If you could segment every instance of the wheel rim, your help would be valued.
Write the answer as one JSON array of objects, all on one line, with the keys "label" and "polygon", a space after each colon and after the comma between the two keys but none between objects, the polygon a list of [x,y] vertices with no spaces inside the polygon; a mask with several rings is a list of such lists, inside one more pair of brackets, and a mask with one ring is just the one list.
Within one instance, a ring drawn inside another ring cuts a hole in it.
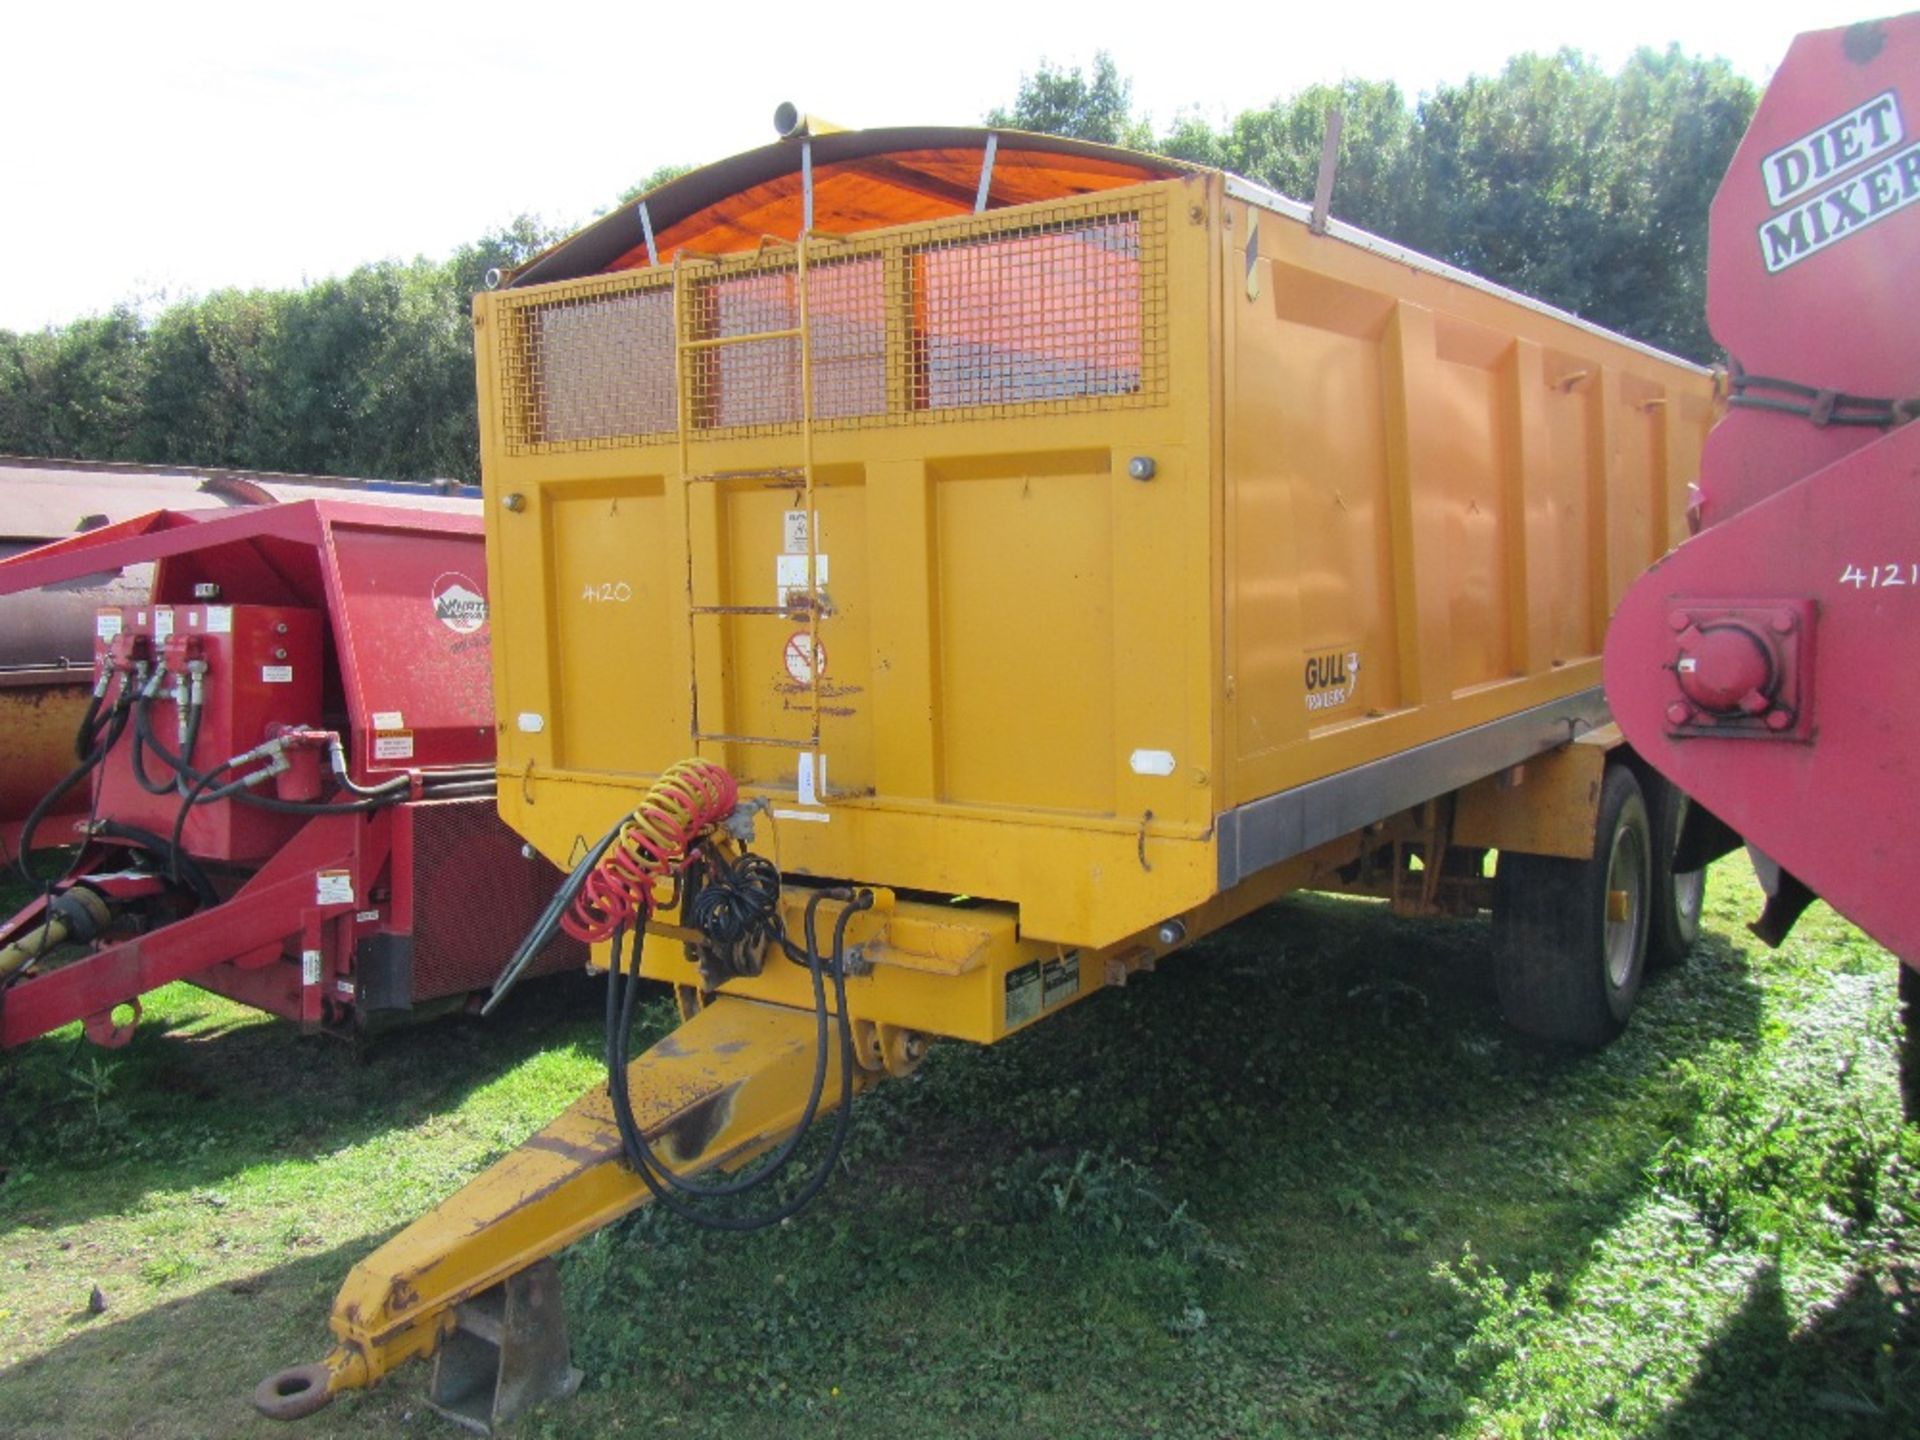
[{"label": "wheel rim", "polygon": [[[1640,829],[1623,823],[1615,831],[1610,856],[1607,884],[1609,892],[1605,936],[1607,975],[1612,989],[1619,990],[1626,986],[1634,973],[1644,917],[1647,871],[1647,854]],[[1613,897],[1622,893],[1625,897],[1624,913],[1615,919]]]}]

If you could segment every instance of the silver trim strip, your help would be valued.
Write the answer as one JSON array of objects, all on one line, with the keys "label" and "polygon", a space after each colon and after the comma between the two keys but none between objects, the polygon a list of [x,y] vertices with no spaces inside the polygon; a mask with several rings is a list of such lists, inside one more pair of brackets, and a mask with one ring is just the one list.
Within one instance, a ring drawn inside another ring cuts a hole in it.
[{"label": "silver trim strip", "polygon": [[[1326,235],[1386,259],[1472,288],[1564,323],[1667,364],[1678,365],[1700,376],[1711,373],[1703,367],[1612,331],[1580,317],[1360,229],[1335,218],[1328,223]],[[1243,178],[1228,173],[1225,184],[1228,195],[1311,227],[1313,217],[1311,208]]]},{"label": "silver trim strip", "polygon": [[1225,891],[1256,872],[1491,775],[1572,740],[1583,731],[1606,724],[1610,717],[1601,688],[1594,688],[1242,805],[1221,815],[1218,822],[1219,887]]}]

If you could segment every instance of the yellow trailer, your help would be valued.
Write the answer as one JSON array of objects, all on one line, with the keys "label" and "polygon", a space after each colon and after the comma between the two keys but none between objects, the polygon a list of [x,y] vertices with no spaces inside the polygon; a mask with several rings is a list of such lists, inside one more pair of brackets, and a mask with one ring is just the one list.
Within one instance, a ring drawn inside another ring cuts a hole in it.
[{"label": "yellow trailer", "polygon": [[[546,1257],[581,1235],[703,1171],[737,1168],[877,1078],[911,1070],[932,1038],[994,1043],[1295,888],[1379,894],[1410,913],[1494,912],[1502,1000],[1516,1024],[1550,1038],[1600,1044],[1625,1022],[1647,953],[1684,948],[1697,915],[1698,877],[1671,873],[1681,802],[1620,747],[1598,688],[1605,623],[1626,585],[1677,541],[1716,399],[1709,373],[1212,170],[1064,139],[970,129],[827,132],[787,116],[793,138],[678,179],[557,246],[475,301],[503,817],[582,885],[626,854],[633,865],[609,912],[575,900],[574,923],[648,931],[639,972],[676,987],[687,1023],[619,1077],[356,1268],[335,1307],[333,1356],[263,1383],[261,1408],[289,1416],[439,1349],[435,1401],[481,1422],[570,1383]],[[684,770],[665,812],[655,783],[685,756],[725,768]],[[597,847],[638,804],[641,832]]]}]

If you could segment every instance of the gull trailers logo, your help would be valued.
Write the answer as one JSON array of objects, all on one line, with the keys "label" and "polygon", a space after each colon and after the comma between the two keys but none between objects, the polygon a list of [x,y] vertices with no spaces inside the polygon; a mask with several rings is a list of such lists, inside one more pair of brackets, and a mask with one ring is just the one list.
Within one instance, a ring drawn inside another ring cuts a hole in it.
[{"label": "gull trailers logo", "polygon": [[1778,213],[1760,225],[1758,235],[1764,267],[1774,275],[1920,200],[1920,144],[1904,145],[1906,135],[1897,95],[1889,89],[1765,157],[1760,166],[1768,202]]},{"label": "gull trailers logo", "polygon": [[447,572],[437,578],[432,588],[432,604],[435,618],[453,632],[460,635],[472,634],[486,624],[488,617],[488,602],[471,578],[458,572]]},{"label": "gull trailers logo", "polygon": [[1360,660],[1357,651],[1330,651],[1309,656],[1305,661],[1304,674],[1306,708],[1310,711],[1320,711],[1337,707],[1351,700],[1356,692]]}]

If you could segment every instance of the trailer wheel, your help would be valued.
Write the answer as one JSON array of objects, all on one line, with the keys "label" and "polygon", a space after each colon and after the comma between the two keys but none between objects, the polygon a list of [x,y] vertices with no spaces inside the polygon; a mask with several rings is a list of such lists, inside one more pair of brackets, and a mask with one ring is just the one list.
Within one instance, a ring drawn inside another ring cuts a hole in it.
[{"label": "trailer wheel", "polygon": [[1502,852],[1496,875],[1494,930],[1496,986],[1507,1021],[1523,1033],[1544,1040],[1598,1049],[1618,1035],[1632,1012],[1645,970],[1653,895],[1653,832],[1639,782],[1623,764],[1606,770],[1597,820],[1595,854],[1587,861]]},{"label": "trailer wheel", "polygon": [[1663,778],[1651,776],[1642,778],[1649,809],[1653,841],[1652,897],[1647,962],[1650,967],[1659,968],[1678,963],[1690,952],[1698,937],[1706,889],[1706,867],[1675,874],[1672,863],[1691,803],[1683,791]]}]

